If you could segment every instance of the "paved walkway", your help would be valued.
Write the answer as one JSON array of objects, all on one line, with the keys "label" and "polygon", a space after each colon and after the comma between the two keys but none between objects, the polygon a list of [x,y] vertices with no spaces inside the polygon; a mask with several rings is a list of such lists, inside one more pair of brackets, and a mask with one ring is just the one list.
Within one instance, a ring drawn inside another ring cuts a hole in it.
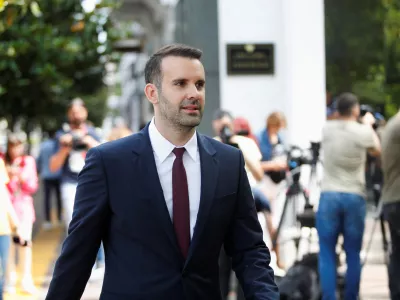
[{"label": "paved walkway", "polygon": [[[361,285],[361,294],[362,300],[389,300],[388,292],[387,273],[385,265],[383,263],[383,258],[381,242],[381,233],[378,227],[373,237],[373,242],[368,258],[368,263],[363,269]],[[98,300],[101,290],[102,281],[100,281],[88,283],[84,294],[81,300]],[[43,286],[37,298],[19,298],[20,299],[44,299],[47,286],[50,280],[50,276],[43,278]],[[365,236],[365,245],[370,237],[370,235],[373,223],[372,219],[368,217]],[[235,300],[234,295],[230,300]],[[18,298],[8,298],[13,300]],[[263,222],[262,217],[259,221]]]}]

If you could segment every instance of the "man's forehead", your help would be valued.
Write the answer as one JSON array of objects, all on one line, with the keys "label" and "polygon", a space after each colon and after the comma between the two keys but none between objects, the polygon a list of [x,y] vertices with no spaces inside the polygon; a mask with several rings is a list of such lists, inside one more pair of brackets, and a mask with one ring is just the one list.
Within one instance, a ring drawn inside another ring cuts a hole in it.
[{"label": "man's forehead", "polygon": [[74,105],[76,106],[71,106],[68,110],[68,114],[74,113],[77,112],[82,112],[82,113],[87,111],[86,107],[82,106],[78,106]]},{"label": "man's forehead", "polygon": [[163,76],[172,77],[200,77],[204,79],[204,68],[200,60],[196,59],[176,56],[168,56],[163,59],[161,65],[161,71]]}]

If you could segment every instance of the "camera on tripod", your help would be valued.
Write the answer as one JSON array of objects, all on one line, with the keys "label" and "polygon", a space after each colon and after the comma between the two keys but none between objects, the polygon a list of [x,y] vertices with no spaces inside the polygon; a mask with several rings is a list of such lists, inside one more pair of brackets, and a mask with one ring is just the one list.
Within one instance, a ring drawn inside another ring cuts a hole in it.
[{"label": "camera on tripod", "polygon": [[[297,168],[299,168],[303,165],[310,165],[311,169],[310,178],[315,175],[316,171],[316,167],[319,160],[321,144],[320,142],[310,142],[310,148],[304,150],[297,146],[292,146],[288,152],[288,164],[290,171],[292,171]],[[300,169],[293,175],[293,183],[290,189],[292,194],[303,194],[305,199],[304,212],[297,214],[297,221],[299,222],[301,227],[307,227],[311,228],[315,227],[315,213],[313,209],[313,205],[310,204],[308,192],[305,191],[301,186],[299,182],[301,174]]]},{"label": "camera on tripod", "polygon": [[293,170],[301,166],[306,164],[311,165],[316,165],[319,159],[321,143],[319,142],[311,142],[310,145],[311,145],[309,149],[301,149],[300,147],[296,146],[291,146],[291,147],[288,152],[288,165],[290,170]]}]

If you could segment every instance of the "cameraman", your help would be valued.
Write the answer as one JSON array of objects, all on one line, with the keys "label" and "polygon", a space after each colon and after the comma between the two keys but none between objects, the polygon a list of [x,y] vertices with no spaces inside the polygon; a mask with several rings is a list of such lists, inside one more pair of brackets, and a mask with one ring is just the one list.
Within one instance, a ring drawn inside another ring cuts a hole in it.
[{"label": "cameraman", "polygon": [[67,115],[69,123],[56,133],[57,144],[58,148],[56,153],[50,158],[50,171],[55,172],[61,169],[61,193],[64,218],[64,220],[67,230],[72,217],[73,208],[79,173],[82,169],[85,163],[85,155],[87,150],[98,145],[100,140],[96,133],[94,128],[90,126],[86,123],[88,113],[84,103],[81,99],[74,99],[69,106],[67,111]]},{"label": "cameraman", "polygon": [[361,271],[360,254],[362,244],[366,211],[366,204],[365,167],[367,151],[374,156],[380,155],[380,142],[372,127],[375,121],[371,113],[366,113],[360,120],[362,124],[359,123],[360,107],[357,97],[349,92],[339,95],[337,102],[338,118],[327,122],[323,130],[322,142],[324,169],[324,174],[321,187],[321,194],[319,206],[316,218],[316,225],[319,237],[320,252],[319,257],[319,270],[323,300],[336,299],[336,245],[339,234],[343,234],[347,265],[347,270],[345,286],[345,299],[357,299],[359,292],[359,287]]},{"label": "cameraman", "polygon": [[388,222],[391,236],[391,254],[389,266],[389,286],[392,300],[400,299],[400,133],[400,112],[399,112],[389,120],[382,132],[382,157],[383,185],[381,200],[384,205],[384,211],[385,217]]},{"label": "cameraman", "polygon": [[[247,137],[234,134],[234,121],[232,115],[226,111],[219,110],[215,112],[213,120],[213,129],[217,135],[215,139],[238,148],[241,150],[245,161],[245,167],[250,186],[251,187],[256,204],[257,210],[265,212],[267,228],[271,236],[275,233],[272,227],[272,222],[270,216],[270,204],[268,200],[261,190],[257,188],[257,184],[263,179],[264,175],[261,165],[261,160],[262,156],[255,141]],[[231,271],[231,263],[222,249],[220,260],[220,276],[221,288],[223,297],[227,297],[229,292],[229,286]],[[238,289],[238,299],[244,299],[241,289]]]}]

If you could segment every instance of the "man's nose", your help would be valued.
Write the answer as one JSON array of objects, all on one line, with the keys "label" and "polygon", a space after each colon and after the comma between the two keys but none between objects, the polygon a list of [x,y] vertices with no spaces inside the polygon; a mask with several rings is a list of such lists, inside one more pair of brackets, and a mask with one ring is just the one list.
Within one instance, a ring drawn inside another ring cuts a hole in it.
[{"label": "man's nose", "polygon": [[198,88],[195,84],[192,84],[188,86],[187,94],[187,98],[190,99],[198,99],[200,95],[200,92]]}]

